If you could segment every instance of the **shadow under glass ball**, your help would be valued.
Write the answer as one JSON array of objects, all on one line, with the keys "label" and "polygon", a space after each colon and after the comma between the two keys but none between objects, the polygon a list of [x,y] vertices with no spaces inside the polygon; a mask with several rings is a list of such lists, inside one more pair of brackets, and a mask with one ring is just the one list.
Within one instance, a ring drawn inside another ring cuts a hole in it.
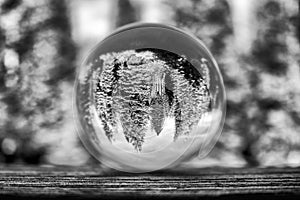
[{"label": "shadow under glass ball", "polygon": [[140,23],[126,26],[117,30],[97,45],[81,66],[77,74],[75,89],[75,111],[78,127],[79,136],[90,153],[102,163],[117,170],[131,172],[146,172],[171,167],[193,156],[204,157],[210,152],[220,135],[225,116],[225,92],[222,77],[214,59],[202,42],[190,35],[173,27],[157,24]]}]

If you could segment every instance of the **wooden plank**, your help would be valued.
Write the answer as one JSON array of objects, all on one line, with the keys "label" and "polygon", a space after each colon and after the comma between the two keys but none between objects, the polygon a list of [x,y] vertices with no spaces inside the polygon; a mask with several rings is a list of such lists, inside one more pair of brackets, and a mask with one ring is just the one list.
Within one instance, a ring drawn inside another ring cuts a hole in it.
[{"label": "wooden plank", "polygon": [[225,169],[219,168],[182,171],[165,171],[143,174],[134,174],[124,173],[98,168],[43,167],[14,167],[0,167],[0,199],[20,199],[25,197],[34,199],[60,197],[66,199],[117,199],[121,197],[126,197],[163,198],[167,197],[178,198],[191,198],[200,197],[211,198],[215,197],[220,198],[259,197],[263,198],[272,196],[273,199],[290,198],[300,198],[300,168],[268,169],[259,169],[255,168],[247,169]]}]

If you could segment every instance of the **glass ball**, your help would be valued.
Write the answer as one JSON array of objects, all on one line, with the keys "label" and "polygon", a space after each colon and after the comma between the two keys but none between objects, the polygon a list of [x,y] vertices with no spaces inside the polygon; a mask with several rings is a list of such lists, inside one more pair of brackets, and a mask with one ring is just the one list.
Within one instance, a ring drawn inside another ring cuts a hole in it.
[{"label": "glass ball", "polygon": [[225,93],[223,81],[217,63],[209,51],[199,39],[176,28],[160,24],[144,23],[137,23],[128,25],[117,30],[102,41],[93,49],[80,67],[76,77],[74,102],[79,136],[87,150],[97,159],[105,165],[121,171],[132,172],[147,172],[172,167],[196,155],[200,159],[207,155],[215,144],[221,132],[225,116]]}]

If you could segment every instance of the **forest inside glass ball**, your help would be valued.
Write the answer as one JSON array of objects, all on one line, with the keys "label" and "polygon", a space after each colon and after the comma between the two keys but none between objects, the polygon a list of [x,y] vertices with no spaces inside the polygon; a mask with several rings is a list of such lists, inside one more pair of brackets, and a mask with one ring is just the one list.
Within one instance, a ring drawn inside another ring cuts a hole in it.
[{"label": "forest inside glass ball", "polygon": [[[195,128],[201,118],[208,110],[211,100],[208,87],[209,83],[208,70],[203,57],[201,68],[208,74],[203,76],[182,56],[160,49],[140,49],[105,54],[100,56],[100,62],[103,62],[102,67],[94,74],[94,101],[99,118],[102,124],[106,136],[112,143],[116,142],[121,146],[126,148],[128,142],[138,151],[143,151],[143,145],[150,145],[152,141],[164,143],[171,142],[182,135],[188,136],[191,129]],[[155,137],[160,138],[161,141],[155,141]]]},{"label": "forest inside glass ball", "polygon": [[80,137],[84,144],[91,154],[101,162],[111,167],[122,171],[137,172],[151,171],[174,166],[179,163],[194,156],[203,157],[212,149],[221,131],[225,115],[225,95],[223,81],[217,65],[210,53],[199,40],[175,28],[163,25],[153,24],[136,24],[120,29],[103,40],[89,55],[79,70],[76,84],[75,105]]}]

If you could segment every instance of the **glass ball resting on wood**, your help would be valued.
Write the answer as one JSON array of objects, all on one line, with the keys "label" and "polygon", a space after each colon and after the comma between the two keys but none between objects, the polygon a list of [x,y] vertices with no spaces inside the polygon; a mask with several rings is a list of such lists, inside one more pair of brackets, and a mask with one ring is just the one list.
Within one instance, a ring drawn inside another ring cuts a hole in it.
[{"label": "glass ball resting on wood", "polygon": [[175,166],[196,155],[200,159],[207,155],[216,142],[223,126],[225,114],[225,92],[222,77],[214,59],[203,43],[196,38],[174,27],[158,24],[139,23],[126,26],[119,29],[110,35],[96,46],[81,66],[78,72],[75,87],[75,113],[77,121],[79,135],[83,143],[90,153],[102,163],[117,170],[131,172],[146,172]]}]

